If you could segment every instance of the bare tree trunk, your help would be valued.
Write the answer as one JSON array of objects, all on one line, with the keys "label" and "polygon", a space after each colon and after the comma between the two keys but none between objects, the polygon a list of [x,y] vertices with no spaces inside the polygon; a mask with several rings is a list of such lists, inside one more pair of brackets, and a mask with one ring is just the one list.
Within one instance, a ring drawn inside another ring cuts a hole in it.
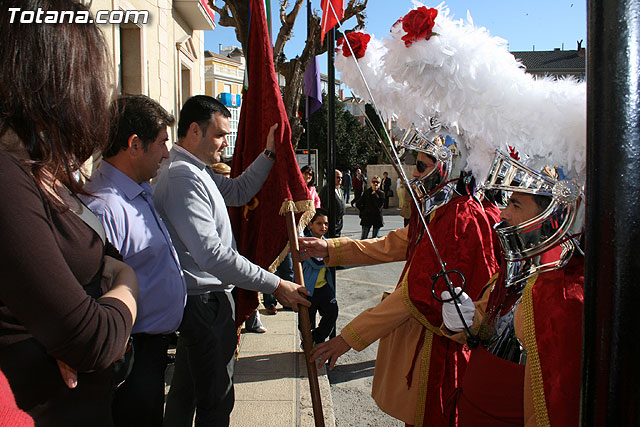
[{"label": "bare tree trunk", "polygon": [[[303,91],[304,72],[313,58],[325,52],[327,48],[326,43],[320,44],[320,17],[315,13],[311,20],[309,36],[301,54],[288,61],[284,55],[284,48],[287,42],[291,37],[294,24],[304,0],[296,0],[290,13],[285,12],[289,5],[289,0],[281,0],[280,17],[281,26],[274,44],[274,63],[276,71],[285,78],[285,85],[283,93],[283,100],[292,131],[292,143],[296,148],[304,128],[298,116],[298,108]],[[226,27],[235,27],[236,36],[242,47],[244,53],[248,51],[249,3],[245,0],[224,0],[224,6],[220,7],[216,6],[214,0],[209,0],[209,6],[220,15],[218,25]],[[364,27],[366,16],[364,12],[366,8],[368,0],[350,0],[345,10],[343,21],[355,16],[358,23],[357,28]]]}]

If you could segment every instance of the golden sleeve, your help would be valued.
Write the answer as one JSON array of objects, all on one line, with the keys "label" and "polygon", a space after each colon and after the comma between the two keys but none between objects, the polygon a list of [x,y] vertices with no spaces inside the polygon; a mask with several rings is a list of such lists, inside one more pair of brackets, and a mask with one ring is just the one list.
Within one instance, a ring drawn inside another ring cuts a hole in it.
[{"label": "golden sleeve", "polygon": [[392,331],[412,317],[404,303],[401,289],[397,289],[376,306],[366,310],[359,315],[343,328],[341,332],[342,338],[355,350],[360,351]]},{"label": "golden sleeve", "polygon": [[329,255],[325,260],[326,266],[332,266],[362,264],[368,265],[405,260],[408,243],[408,230],[405,226],[405,228],[392,231],[385,236],[381,238],[361,240],[356,240],[348,238],[336,238],[327,240]]}]

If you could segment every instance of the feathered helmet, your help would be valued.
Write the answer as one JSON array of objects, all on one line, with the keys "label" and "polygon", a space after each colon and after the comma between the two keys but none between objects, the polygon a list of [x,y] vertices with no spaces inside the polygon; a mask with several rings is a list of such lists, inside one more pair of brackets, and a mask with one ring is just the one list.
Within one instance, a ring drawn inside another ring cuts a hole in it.
[{"label": "feathered helmet", "polygon": [[[527,166],[519,160],[519,157],[512,148],[509,154],[497,151],[483,186],[486,192],[493,192],[497,202],[504,205],[513,192],[522,193],[537,197],[546,197],[547,206],[536,216],[522,223],[510,226],[503,222],[498,223],[495,227],[508,268],[507,277],[507,286],[527,280],[532,274],[563,267],[577,248],[577,242],[571,238],[571,233],[578,231],[582,223],[581,212],[582,187],[576,179],[570,179],[564,175],[561,168],[546,166],[541,167]],[[542,256],[554,247],[559,249],[553,256]]]},{"label": "feathered helmet", "polygon": [[[571,227],[580,228],[582,219],[577,214],[581,190],[586,174],[586,84],[573,79],[536,78],[526,73],[523,65],[509,52],[506,40],[492,36],[486,28],[476,26],[469,13],[465,19],[453,20],[444,2],[436,8],[428,8],[414,0],[415,7],[392,26],[390,36],[382,39],[367,38],[368,47],[356,54],[357,62],[343,54],[336,59],[342,80],[365,100],[376,101],[380,110],[389,117],[397,117],[399,125],[406,128],[411,123],[423,124],[426,131],[410,130],[402,145],[435,150],[426,141],[434,142],[430,126],[423,118],[437,116],[440,122],[464,135],[458,142],[459,151],[466,156],[466,167],[478,178],[489,175],[486,188],[504,191],[521,191],[552,197],[552,202],[540,217],[512,229],[501,230],[499,234],[508,260],[512,263],[533,259],[546,250],[564,240]],[[534,159],[544,159],[546,164],[559,165],[574,181],[546,173],[532,163],[525,164],[505,154],[494,157],[495,153],[508,145],[514,146]],[[366,37],[360,34],[351,37]]]}]

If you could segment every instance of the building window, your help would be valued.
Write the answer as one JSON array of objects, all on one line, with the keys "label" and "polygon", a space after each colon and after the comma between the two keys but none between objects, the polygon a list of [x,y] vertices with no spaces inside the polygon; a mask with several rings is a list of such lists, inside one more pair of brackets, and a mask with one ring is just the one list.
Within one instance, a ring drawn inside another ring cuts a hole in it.
[{"label": "building window", "polygon": [[180,105],[184,105],[187,99],[191,98],[191,70],[183,63],[181,63],[181,94]]},{"label": "building window", "polygon": [[225,158],[232,158],[235,148],[238,130],[238,126],[240,114],[240,107],[228,107],[228,109],[231,113],[230,121],[230,132],[227,136],[227,139],[229,146],[224,149],[223,156]]},{"label": "building window", "polygon": [[119,73],[120,93],[125,94],[143,94],[143,81],[141,32],[140,28],[132,24],[122,24],[119,29],[120,33],[120,54]]}]

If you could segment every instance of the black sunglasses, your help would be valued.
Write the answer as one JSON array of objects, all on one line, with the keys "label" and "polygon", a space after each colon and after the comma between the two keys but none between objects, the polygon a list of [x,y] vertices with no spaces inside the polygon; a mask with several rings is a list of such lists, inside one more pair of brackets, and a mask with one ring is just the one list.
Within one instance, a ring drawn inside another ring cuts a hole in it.
[{"label": "black sunglasses", "polygon": [[377,184],[381,183],[379,182],[381,181],[372,181],[372,183]]}]

